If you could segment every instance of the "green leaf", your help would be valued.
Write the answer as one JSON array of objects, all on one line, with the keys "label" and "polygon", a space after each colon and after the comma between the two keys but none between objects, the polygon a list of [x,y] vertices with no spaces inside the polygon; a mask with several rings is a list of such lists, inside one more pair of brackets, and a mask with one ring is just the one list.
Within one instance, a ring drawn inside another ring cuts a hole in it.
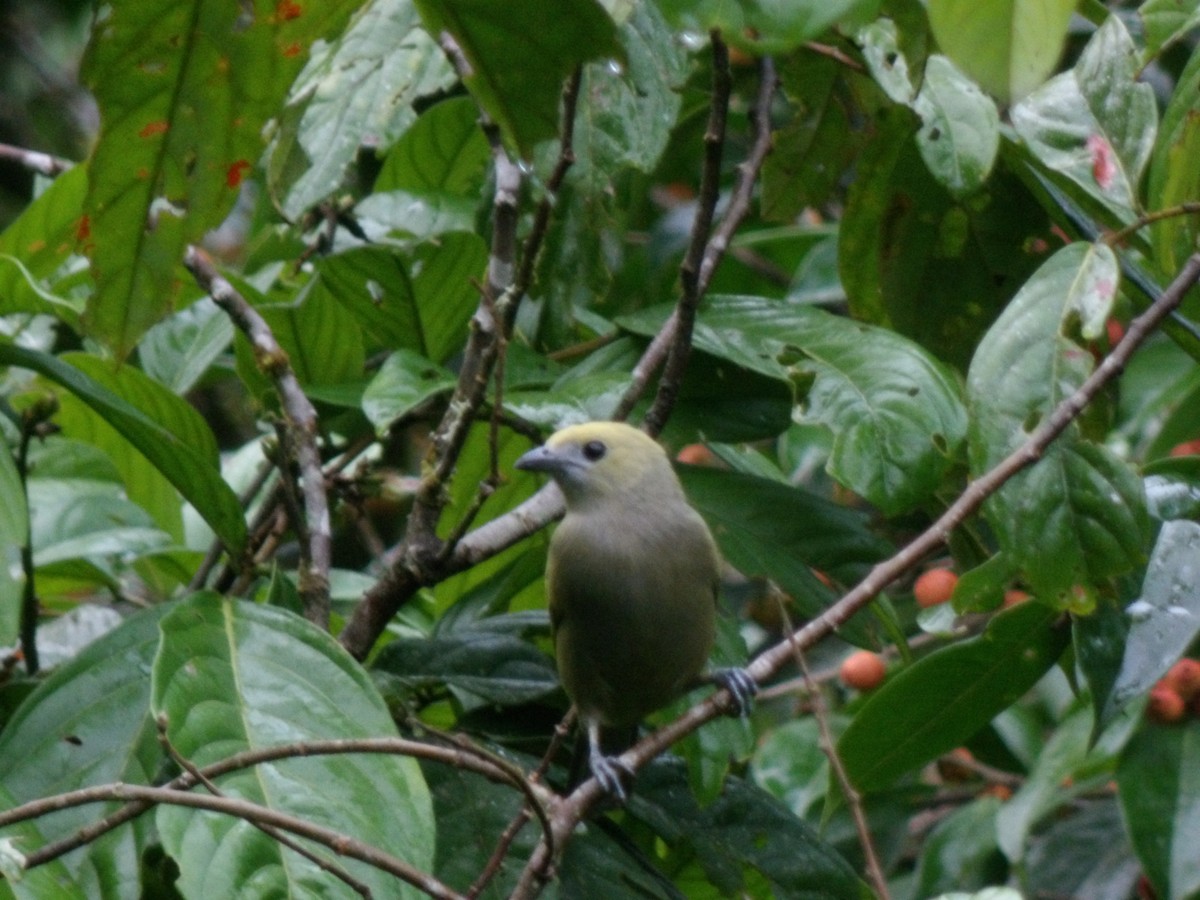
[{"label": "green leaf", "polygon": [[[972,474],[981,475],[1023,443],[1057,404],[1078,387],[1092,368],[1092,357],[1070,338],[1076,330],[1089,339],[1101,334],[1119,282],[1117,264],[1111,250],[1102,245],[1072,244],[1055,253],[1024,286],[980,343],[968,375],[968,393],[972,410],[969,456]],[[1077,421],[1052,445],[1039,462],[1010,479],[984,506],[1002,551],[1021,569],[1035,594],[1049,602],[1075,585],[1127,571],[1142,562],[1148,522],[1141,482],[1125,464],[1104,447],[1084,440]]]},{"label": "green leaf", "polygon": [[722,30],[724,38],[747,51],[762,54],[783,54],[821,36],[838,22],[849,19],[871,18],[880,5],[879,0],[793,0],[785,3],[757,0],[734,4],[715,0],[659,0],[659,4],[671,20],[680,26],[695,30]]},{"label": "green leaf", "polygon": [[1072,182],[1088,198],[1102,206],[1121,223],[1134,219],[1138,211],[1138,185],[1153,148],[1157,125],[1157,111],[1152,86],[1137,81],[1138,64],[1130,37],[1115,15],[1090,40],[1075,68],[1052,79],[1011,109],[1012,124],[1025,145],[1049,171]]},{"label": "green leaf", "polygon": [[1186,37],[1188,33],[1200,25],[1200,3],[1195,0],[1146,0],[1137,11],[1143,23],[1145,46],[1143,57],[1147,62],[1160,54],[1168,47]]},{"label": "green leaf", "polygon": [[976,0],[929,0],[928,10],[931,26],[941,48],[959,67],[988,91],[1005,102],[1017,101],[1038,86],[1053,69],[1062,51],[1076,0],[991,0],[981,3]]},{"label": "green leaf", "polygon": [[[802,408],[805,420],[822,423],[833,431],[834,441],[828,469],[835,478],[889,514],[912,508],[935,490],[952,463],[966,430],[966,417],[957,383],[940,363],[903,337],[804,305],[788,304],[757,297],[713,296],[701,310],[693,338],[696,348],[768,376],[810,383]],[[624,328],[653,335],[666,313],[659,307],[618,320]]]},{"label": "green leaf", "polygon": [[924,83],[912,106],[924,123],[917,134],[917,144],[922,156],[934,177],[956,198],[962,198],[975,192],[989,176],[999,145],[999,116],[994,103],[945,57],[933,54],[926,64]]},{"label": "green leaf", "polygon": [[1060,656],[1069,639],[1069,630],[1055,625],[1060,614],[1041,603],[1027,602],[994,616],[983,635],[936,651],[896,673],[868,698],[837,745],[852,784],[866,792],[883,789],[902,775],[964,743],[1035,684]]},{"label": "green leaf", "polygon": [[174,393],[182,396],[195,387],[211,366],[229,347],[234,335],[234,327],[228,316],[209,298],[203,298],[148,330],[138,345],[138,359],[145,373],[165,385]]},{"label": "green leaf", "polygon": [[1123,661],[1109,697],[1108,715],[1118,712],[1133,700],[1144,695],[1188,649],[1200,630],[1200,587],[1195,576],[1196,557],[1200,550],[1200,525],[1186,520],[1167,521],[1161,528],[1147,570],[1140,597],[1131,603],[1125,613],[1128,618],[1128,632]]},{"label": "green leaf", "polygon": [[559,688],[554,662],[528,642],[482,627],[468,630],[457,630],[452,636],[410,640],[395,640],[387,644],[373,662],[373,668],[393,676],[412,690],[444,684],[488,702],[504,706],[518,705],[545,697]]},{"label": "green leaf", "polygon": [[88,330],[124,358],[144,331],[169,309],[182,284],[176,273],[185,245],[220,222],[235,201],[239,184],[262,153],[261,128],[276,110],[302,63],[306,49],[317,38],[339,27],[350,11],[347,4],[290,5],[281,14],[272,0],[258,0],[251,6],[196,0],[190,3],[121,0],[108,6],[95,28],[82,74],[100,106],[101,130],[91,158],[83,242],[92,264],[97,289],[85,315]]},{"label": "green leaf", "polygon": [[22,601],[26,579],[22,564],[22,548],[27,545],[29,538],[29,512],[26,501],[25,490],[12,455],[12,450],[5,441],[0,440],[0,646],[12,647],[17,641],[20,628]]},{"label": "green leaf", "polygon": [[452,67],[432,37],[423,30],[413,4],[396,0],[378,0],[364,4],[348,27],[332,41],[318,45],[306,67],[293,84],[277,130],[268,165],[270,189],[280,197],[284,215],[293,220],[338,189],[351,163],[364,145],[389,146],[417,119],[413,101],[448,90],[456,81]]},{"label": "green leaf", "polygon": [[813,716],[787,722],[769,732],[758,744],[753,757],[751,770],[756,784],[781,801],[798,817],[803,819],[813,804],[825,797],[829,790],[829,760],[821,748],[820,727]]},{"label": "green leaf", "polygon": [[[16,802],[21,803],[88,786],[119,782],[155,784],[162,757],[149,707],[150,687],[147,673],[159,643],[158,621],[171,607],[162,606],[135,614],[118,627],[85,648],[78,656],[58,668],[28,696],[0,733],[0,780]],[[151,822],[144,817],[65,858],[72,876],[105,886],[104,896],[138,896],[139,875],[135,861],[151,840]],[[119,807],[119,802],[102,805],[74,807],[39,820],[38,829],[47,842],[61,839]]]},{"label": "green leaf", "polygon": [[1175,900],[1196,896],[1200,889],[1200,856],[1195,853],[1196,828],[1200,818],[1200,783],[1195,775],[1200,771],[1200,722],[1192,721],[1170,726],[1144,725],[1125,748],[1117,772],[1117,781],[1126,825],[1139,859],[1158,896]]},{"label": "green leaf", "polygon": [[725,559],[744,575],[769,577],[794,599],[798,612],[807,619],[819,615],[834,598],[832,593],[811,571],[816,568],[843,583],[853,583],[863,576],[868,568],[891,553],[888,543],[870,532],[867,519],[862,513],[839,506],[803,489],[750,475],[683,465],[677,470],[691,504],[707,519]]},{"label": "green leaf", "polygon": [[53,292],[67,262],[74,251],[83,212],[83,201],[87,186],[87,166],[79,165],[62,174],[0,234],[0,314],[31,312],[54,314],[75,327],[83,303],[55,296]]},{"label": "green leaf", "polygon": [[[153,710],[167,717],[169,738],[180,753],[201,767],[237,752],[304,740],[395,736],[395,725],[366,673],[329,635],[284,610],[198,594],[177,605],[161,622],[162,642],[151,677]],[[433,823],[429,794],[415,760],[374,754],[289,758],[218,778],[221,792],[302,817],[383,849],[423,871],[433,863]],[[187,896],[237,896],[249,879],[268,893],[351,895],[351,890],[314,865],[239,820],[185,808],[162,806],[156,816],[164,846],[180,867],[179,889]],[[343,857],[337,861],[379,896],[417,896],[417,891],[372,866]]]},{"label": "green leaf", "polygon": [[479,121],[478,109],[469,97],[456,97],[436,104],[422,114],[387,154],[374,185],[374,193],[403,190],[444,200],[467,197],[477,198],[485,180],[490,151]]},{"label": "green leaf", "polygon": [[430,399],[453,388],[456,379],[450,373],[416,353],[406,350],[399,350],[389,356],[364,391],[362,401],[363,411],[379,433],[383,434],[396,419],[403,416]]},{"label": "green leaf", "polygon": [[480,301],[477,285],[483,276],[487,258],[487,246],[475,234],[453,233],[417,247],[407,258],[391,250],[375,247],[360,248],[322,260],[319,266],[320,279],[312,292],[333,296],[356,318],[372,347],[412,350],[436,363],[443,363],[464,344],[468,320]]},{"label": "green leaf", "polygon": [[838,244],[838,267],[854,317],[893,329],[918,342],[942,359],[964,370],[979,339],[1021,282],[1034,271],[1048,247],[1056,245],[1046,213],[1006,166],[998,166],[978,194],[957,202],[929,171],[915,143],[916,124],[907,110],[893,110],[878,118],[878,130],[855,164],[855,178],[849,189]]},{"label": "green leaf", "polygon": [[1003,880],[1006,873],[1003,859],[999,853],[996,840],[996,817],[1001,808],[998,798],[984,796],[967,804],[940,821],[923,841],[915,877],[917,897],[938,897],[953,891],[974,890]]},{"label": "green leaf", "polygon": [[[61,898],[65,900],[84,900],[88,895],[71,876],[61,858],[31,870],[24,870],[25,856],[47,843],[34,820],[7,827],[0,836],[0,896],[6,900],[41,900],[48,897]],[[11,794],[0,783],[0,810],[5,810],[18,805]]]},{"label": "green leaf", "polygon": [[701,809],[687,788],[683,766],[662,760],[641,771],[628,807],[629,814],[651,826],[668,845],[681,845],[690,849],[713,885],[726,896],[736,896],[746,888],[746,875],[752,871],[762,876],[770,895],[788,897],[852,898],[858,900],[870,895],[851,867],[804,822],[794,816],[781,803],[750,783],[734,776],[728,779],[723,793],[710,805]]},{"label": "green leaf", "polygon": [[436,3],[431,0],[416,0],[426,31],[435,36],[447,31],[455,39],[469,66],[464,82],[471,93],[501,129],[507,142],[514,146],[522,157],[529,159],[534,145],[558,133],[560,92],[563,80],[577,67],[588,60],[606,56],[618,57],[621,52],[612,20],[595,0],[562,0],[553,7],[553,27],[535,27],[533,23],[544,22],[548,11],[540,0],[515,0],[499,5],[487,0],[450,0]]},{"label": "green leaf", "polygon": [[[1151,210],[1167,209],[1200,196],[1200,172],[1193,162],[1200,153],[1200,118],[1197,114],[1197,94],[1200,90],[1200,53],[1193,53],[1177,82],[1163,115],[1159,139],[1154,146],[1150,166],[1147,189],[1147,205]],[[1154,257],[1160,273],[1171,279],[1193,251],[1198,232],[1196,217],[1191,215],[1175,215],[1166,217],[1152,225]],[[1152,5],[1147,3],[1142,12]],[[1189,303],[1189,313],[1194,305]],[[1198,15],[1194,8],[1192,16]]]},{"label": "green leaf", "polygon": [[[98,359],[80,354],[73,357],[77,366],[46,354],[0,343],[0,363],[34,370],[67,389],[97,415],[94,426],[106,447],[131,445],[190,502],[221,539],[232,554],[239,552],[246,538],[245,523],[238,498],[221,478],[216,458],[215,441],[201,418],[186,403],[128,366],[115,375]],[[114,460],[121,464],[121,453],[114,453]]]}]

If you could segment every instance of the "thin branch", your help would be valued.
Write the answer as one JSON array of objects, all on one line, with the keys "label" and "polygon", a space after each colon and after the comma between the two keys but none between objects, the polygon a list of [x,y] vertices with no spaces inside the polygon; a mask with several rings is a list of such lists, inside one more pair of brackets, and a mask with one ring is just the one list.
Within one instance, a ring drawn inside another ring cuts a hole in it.
[{"label": "thin branch", "polygon": [[[297,757],[361,753],[368,754],[401,755],[428,760],[476,773],[496,783],[512,785],[511,773],[474,753],[450,746],[438,746],[401,738],[372,738],[368,739],[338,739],[295,743],[240,752],[203,768],[199,772],[210,779],[265,763]],[[93,841],[112,830],[138,817],[154,806],[152,801],[134,800],[105,817],[82,828],[70,836],[46,845],[27,855],[27,869],[46,863]],[[52,797],[0,812],[0,827],[42,815],[54,808]],[[185,773],[164,786],[173,790],[188,790],[199,782],[189,773]]]},{"label": "thin branch", "polygon": [[675,327],[655,399],[645,417],[644,427],[650,435],[660,434],[675,404],[690,354],[695,317],[703,292],[700,278],[701,266],[709,245],[711,228],[720,191],[721,165],[725,141],[729,101],[732,86],[728,50],[718,31],[713,30],[710,35],[712,58],[712,95],[707,126],[703,137],[704,155],[696,209],[687,250],[680,268],[681,294],[674,311]]},{"label": "thin branch", "polygon": [[796,664],[808,684],[813,714],[819,729],[821,748],[829,761],[831,769],[847,803],[864,857],[865,868],[878,900],[890,900],[890,894],[863,808],[861,795],[851,782],[838,753],[829,722],[828,711],[821,690],[813,681],[804,651],[793,640],[794,631],[788,613],[781,599],[778,604],[786,637],[792,648]]},{"label": "thin branch", "polygon": [[[1077,390],[1060,402],[1022,446],[970,484],[941,517],[891,558],[874,566],[865,579],[821,615],[759,656],[747,669],[759,684],[767,681],[793,658],[794,648],[807,649],[835,631],[897,579],[946,542],[948,536],[1014,475],[1039,460],[1053,441],[1120,372],[1149,334],[1178,306],[1189,289],[1200,280],[1200,252],[1191,256],[1163,294],[1131,323],[1124,337]],[[727,691],[721,689],[687,710],[679,718],[645,737],[620,757],[621,765],[635,772],[688,734],[725,712],[731,703]],[[557,846],[564,847],[575,827],[603,793],[595,779],[589,778],[558,806],[552,819]],[[551,859],[543,841],[528,862],[512,897],[529,898],[539,893]]]},{"label": "thin branch", "polygon": [[[770,124],[770,106],[778,83],[773,61],[765,57],[760,64],[760,83],[754,111],[755,139],[750,154],[738,167],[735,183],[728,205],[707,245],[700,265],[697,289],[702,300],[732,238],[748,213],[759,174],[772,146],[772,136]],[[633,369],[630,384],[614,411],[613,419],[625,419],[644,393],[652,377],[668,356],[679,324],[678,312],[674,312],[659,331]]]},{"label": "thin branch", "polygon": [[7,144],[0,143],[0,159],[7,159],[15,162],[27,169],[49,177],[54,177],[72,168],[74,163],[68,160],[40,152],[26,149]]},{"label": "thin branch", "polygon": [[207,292],[249,339],[258,365],[274,382],[284,416],[281,446],[284,461],[279,468],[285,479],[290,478],[289,463],[293,463],[299,468],[302,484],[294,487],[303,498],[304,515],[292,523],[300,539],[300,560],[298,570],[298,588],[306,618],[323,628],[328,629],[330,609],[329,578],[332,556],[332,537],[327,495],[317,442],[318,422],[315,409],[304,393],[286,355],[263,317],[218,271],[206,252],[190,245],[185,252],[184,263],[200,287]]},{"label": "thin branch", "polygon": [[447,900],[461,900],[462,895],[432,876],[425,873],[403,860],[353,837],[282,812],[241,799],[186,792],[169,788],[117,783],[68,792],[23,805],[4,814],[6,819],[20,810],[23,818],[32,818],[61,810],[90,804],[117,801],[175,805],[226,814],[249,822],[266,824],[324,845],[339,855],[357,859],[413,885],[432,897]]},{"label": "thin branch", "polygon": [[1118,230],[1108,233],[1101,238],[1102,242],[1111,247],[1115,247],[1121,244],[1140,229],[1161,220],[1187,215],[1195,215],[1200,214],[1200,202],[1186,202],[1171,207],[1146,213],[1140,216],[1134,221]]},{"label": "thin branch", "polygon": [[36,568],[34,558],[30,519],[29,492],[28,488],[30,443],[34,437],[41,437],[58,429],[50,420],[57,410],[57,401],[48,400],[35,403],[20,416],[20,434],[15,464],[24,502],[23,513],[25,534],[20,550],[23,583],[19,633],[21,651],[27,674],[31,676],[36,675],[40,669],[39,654],[36,641],[39,609],[36,587]]},{"label": "thin branch", "polygon": [[[269,837],[308,860],[318,867],[342,881],[361,896],[370,900],[372,892],[368,886],[352,876],[342,867],[310,850],[274,826],[251,819],[252,824]],[[213,781],[204,775],[198,767],[178,750],[170,740],[168,733],[168,722],[165,714],[160,714],[156,719],[156,728],[160,745],[168,756],[189,774],[213,796],[221,797],[226,796]]]},{"label": "thin branch", "polygon": [[[577,70],[564,87],[560,156],[535,214],[532,228],[521,249],[519,267],[517,261],[518,200],[523,180],[520,167],[505,152],[496,127],[484,118],[483,129],[491,144],[495,177],[492,242],[485,287],[472,321],[456,388],[431,442],[431,459],[414,500],[401,549],[395,562],[364,596],[340,636],[341,642],[355,658],[364,658],[397,610],[421,587],[462,569],[457,546],[449,557],[435,531],[445,506],[445,485],[452,474],[471,427],[487,397],[487,389],[522,297],[527,291],[554,206],[555,197],[574,159],[573,146],[574,123],[581,78]],[[438,41],[461,75],[466,75],[470,64],[450,34],[442,33]]]}]

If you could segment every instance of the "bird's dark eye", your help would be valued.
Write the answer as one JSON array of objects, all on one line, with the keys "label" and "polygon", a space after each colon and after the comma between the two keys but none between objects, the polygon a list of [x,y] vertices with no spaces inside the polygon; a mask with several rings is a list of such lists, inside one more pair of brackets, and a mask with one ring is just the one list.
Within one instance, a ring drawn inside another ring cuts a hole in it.
[{"label": "bird's dark eye", "polygon": [[604,443],[596,439],[585,444],[582,449],[584,457],[592,462],[597,461],[605,455],[607,449]]}]

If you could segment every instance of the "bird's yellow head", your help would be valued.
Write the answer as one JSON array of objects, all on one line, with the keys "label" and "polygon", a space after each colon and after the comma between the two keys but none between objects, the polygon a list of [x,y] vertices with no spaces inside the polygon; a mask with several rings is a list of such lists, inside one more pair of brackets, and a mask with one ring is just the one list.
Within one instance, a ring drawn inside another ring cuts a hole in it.
[{"label": "bird's yellow head", "polygon": [[564,493],[569,509],[578,509],[608,500],[616,500],[625,503],[682,500],[682,490],[664,450],[646,434],[624,423],[610,422],[590,422],[565,428],[553,434],[544,445],[523,455],[515,464],[518,469],[545,472],[553,477]]}]

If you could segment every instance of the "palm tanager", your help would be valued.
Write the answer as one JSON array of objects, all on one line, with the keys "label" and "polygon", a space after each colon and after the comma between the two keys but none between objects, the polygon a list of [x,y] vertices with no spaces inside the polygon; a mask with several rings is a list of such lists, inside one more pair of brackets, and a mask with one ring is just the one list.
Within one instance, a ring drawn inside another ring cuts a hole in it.
[{"label": "palm tanager", "polygon": [[551,540],[545,576],[557,667],[565,691],[574,704],[588,740],[590,768],[604,790],[620,799],[626,798],[622,777],[631,774],[616,756],[604,755],[601,730],[633,730],[643,717],[671,701],[702,677],[729,689],[738,710],[744,713],[757,687],[744,669],[721,670],[702,676],[714,642],[720,557],[707,525],[687,501],[666,453],[651,437],[626,424],[611,422],[593,422],[564,428],[517,460],[516,468],[550,474],[563,492],[567,511]]}]

